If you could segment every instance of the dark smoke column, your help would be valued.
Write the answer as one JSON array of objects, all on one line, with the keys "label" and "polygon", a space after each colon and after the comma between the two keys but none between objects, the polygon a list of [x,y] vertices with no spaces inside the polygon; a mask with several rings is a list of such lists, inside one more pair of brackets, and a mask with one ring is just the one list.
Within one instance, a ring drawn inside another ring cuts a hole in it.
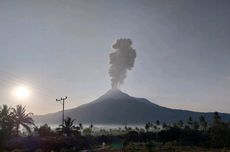
[{"label": "dark smoke column", "polygon": [[131,70],[134,66],[134,64],[136,56],[136,50],[131,47],[132,43],[131,39],[119,39],[113,44],[112,49],[113,49],[109,56],[110,58],[110,63],[111,65],[109,70],[109,74],[111,77],[111,81],[112,89],[119,88],[120,85],[123,84],[124,80],[126,77],[127,70]]}]

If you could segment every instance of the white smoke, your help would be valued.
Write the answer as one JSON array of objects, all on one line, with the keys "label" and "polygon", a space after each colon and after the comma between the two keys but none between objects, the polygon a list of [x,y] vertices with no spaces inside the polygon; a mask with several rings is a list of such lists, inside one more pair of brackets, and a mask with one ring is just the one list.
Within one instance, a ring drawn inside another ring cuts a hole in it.
[{"label": "white smoke", "polygon": [[120,85],[123,84],[124,80],[126,77],[127,70],[131,70],[134,66],[134,64],[136,56],[136,50],[131,47],[132,43],[131,39],[119,39],[113,44],[112,49],[113,49],[109,56],[110,58],[110,63],[111,65],[109,70],[109,74],[111,77],[111,84],[112,88],[119,88]]}]

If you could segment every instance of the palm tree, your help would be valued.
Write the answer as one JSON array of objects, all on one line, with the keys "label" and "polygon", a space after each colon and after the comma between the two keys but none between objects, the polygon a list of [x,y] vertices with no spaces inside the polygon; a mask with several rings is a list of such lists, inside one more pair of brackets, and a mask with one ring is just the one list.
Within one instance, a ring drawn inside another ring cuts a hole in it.
[{"label": "palm tree", "polygon": [[79,123],[80,130],[84,129],[83,128],[83,127],[82,123]]},{"label": "palm tree", "polygon": [[146,133],[147,132],[148,132],[151,126],[151,123],[149,122],[145,124]]},{"label": "palm tree", "polygon": [[12,114],[11,109],[13,109],[9,107],[6,105],[2,105],[4,106],[0,106],[0,126],[1,128],[9,133],[12,129],[13,127]]},{"label": "palm tree", "polygon": [[199,122],[201,127],[203,131],[206,131],[207,127],[208,123],[207,125],[207,121],[206,121],[204,116],[202,114],[199,118]]},{"label": "palm tree", "polygon": [[29,126],[30,125],[34,125],[34,122],[31,116],[34,114],[32,113],[27,113],[26,115],[26,110],[24,105],[24,107],[21,105],[17,105],[16,108],[13,108],[12,118],[14,122],[14,124],[16,128],[16,133],[17,137],[19,134],[19,130],[20,126],[24,127],[30,134],[31,130]]},{"label": "palm tree", "polygon": [[4,105],[0,106],[0,124],[2,128],[3,126],[4,125],[5,125],[9,120],[11,116],[11,107],[10,109],[7,105]]},{"label": "palm tree", "polygon": [[156,125],[153,126],[155,126],[156,134],[156,139],[158,139],[158,134],[160,130],[160,121],[158,119],[156,122]]},{"label": "palm tree", "polygon": [[91,129],[94,127],[92,123],[89,127]]},{"label": "palm tree", "polygon": [[221,117],[218,112],[214,112],[213,121],[213,125],[218,126],[219,125],[221,121]]},{"label": "palm tree", "polygon": [[193,126],[193,120],[191,116],[187,119],[187,123],[191,129]]},{"label": "palm tree", "polygon": [[66,119],[64,121],[64,126],[63,124],[62,129],[63,133],[64,133],[68,136],[72,135],[74,133],[79,134],[79,131],[77,131],[81,128],[80,127],[76,127],[74,124],[75,119],[71,119],[70,117],[66,117]]}]

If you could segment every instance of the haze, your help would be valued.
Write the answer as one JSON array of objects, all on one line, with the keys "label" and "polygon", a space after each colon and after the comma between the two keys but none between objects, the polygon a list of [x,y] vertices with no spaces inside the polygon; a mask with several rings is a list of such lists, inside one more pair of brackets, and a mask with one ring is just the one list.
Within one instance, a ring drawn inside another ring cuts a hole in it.
[{"label": "haze", "polygon": [[[157,104],[173,108],[200,111],[211,111],[230,112],[230,42],[230,21],[229,17],[230,11],[230,0],[204,0],[200,1],[190,0],[96,0],[38,0],[0,0],[0,104],[7,104],[13,106],[17,104],[27,105],[27,110],[39,114],[49,113],[61,110],[61,105],[54,100],[63,96],[69,96],[65,108],[72,108],[91,101],[97,98],[111,88],[108,71],[109,67],[109,55],[113,42],[119,38],[131,38],[137,54],[134,68],[128,73],[121,90],[133,96],[146,98]],[[19,85],[24,85],[30,88],[30,95],[23,103],[11,96],[11,91]]]}]

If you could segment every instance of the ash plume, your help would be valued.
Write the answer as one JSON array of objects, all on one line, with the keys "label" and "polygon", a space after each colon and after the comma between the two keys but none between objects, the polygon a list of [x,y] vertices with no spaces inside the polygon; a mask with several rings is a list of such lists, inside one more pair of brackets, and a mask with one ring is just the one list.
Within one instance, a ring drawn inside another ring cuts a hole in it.
[{"label": "ash plume", "polygon": [[112,89],[119,88],[120,85],[123,84],[125,77],[126,79],[126,74],[128,70],[131,70],[134,66],[134,64],[136,56],[136,50],[131,47],[132,43],[131,39],[117,39],[115,43],[112,46],[112,51],[109,55],[110,59],[110,65],[109,74],[111,78],[111,83]]}]

